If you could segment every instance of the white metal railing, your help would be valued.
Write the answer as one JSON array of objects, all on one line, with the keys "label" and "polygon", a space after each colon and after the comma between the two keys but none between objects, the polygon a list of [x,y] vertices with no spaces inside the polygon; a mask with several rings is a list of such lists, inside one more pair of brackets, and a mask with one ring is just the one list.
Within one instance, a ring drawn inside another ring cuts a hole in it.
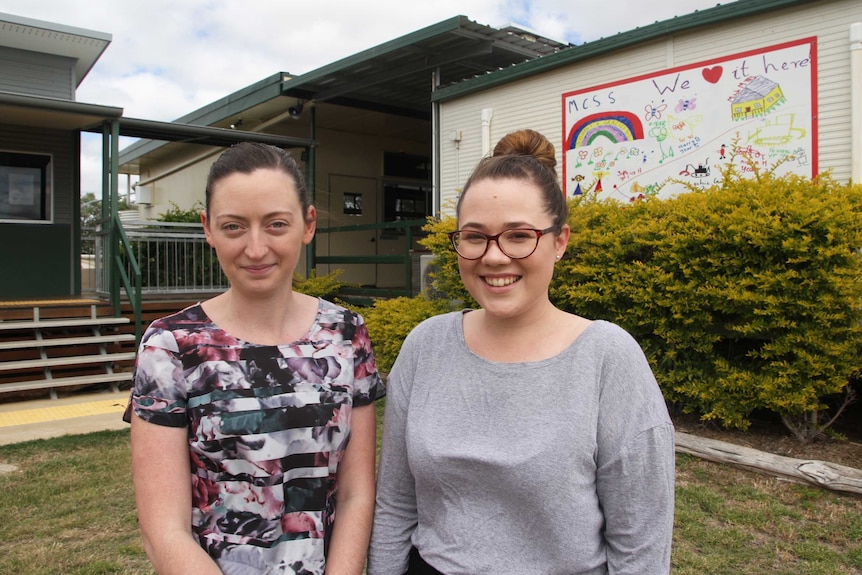
[{"label": "white metal railing", "polygon": [[[123,226],[141,271],[142,295],[220,292],[228,288],[228,283],[219,265],[215,252],[207,243],[200,223],[133,222],[126,221]],[[82,291],[94,291],[99,294],[107,294],[109,289],[104,261],[106,235],[97,228],[83,228],[82,233]],[[131,266],[127,266],[127,272],[131,274]]]},{"label": "white metal railing", "polygon": [[99,229],[92,227],[82,227],[81,234],[81,288],[83,294],[88,294],[104,292],[104,290],[100,290],[102,284],[101,277],[101,270],[103,269],[101,253],[103,253],[102,249],[103,239],[97,236]]}]

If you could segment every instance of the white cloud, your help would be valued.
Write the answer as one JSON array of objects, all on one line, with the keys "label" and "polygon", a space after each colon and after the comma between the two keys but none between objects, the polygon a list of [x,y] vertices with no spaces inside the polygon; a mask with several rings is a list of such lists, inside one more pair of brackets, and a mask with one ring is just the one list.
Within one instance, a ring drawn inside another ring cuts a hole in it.
[{"label": "white cloud", "polygon": [[[279,71],[298,75],[460,14],[492,27],[515,23],[554,39],[578,44],[716,5],[714,0],[614,0],[612,4],[606,0],[443,0],[407,4],[401,0],[319,0],[301,3],[282,0],[88,0],[82,3],[65,0],[3,0],[2,12],[110,34],[113,41],[76,92],[78,101],[123,107],[125,116],[170,121]],[[86,135],[82,143],[82,192],[99,190],[101,143],[90,144]]]}]

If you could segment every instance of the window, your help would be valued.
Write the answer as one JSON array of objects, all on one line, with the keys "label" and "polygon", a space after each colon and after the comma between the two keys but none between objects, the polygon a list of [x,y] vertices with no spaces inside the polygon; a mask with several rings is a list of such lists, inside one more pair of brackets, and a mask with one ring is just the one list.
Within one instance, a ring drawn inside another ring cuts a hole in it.
[{"label": "window", "polygon": [[30,154],[0,151],[0,220],[23,221],[51,221],[51,157],[47,155]]},{"label": "window", "polygon": [[430,179],[430,164],[428,158],[424,156],[395,152],[384,152],[384,176],[392,178],[402,178],[426,181]]},{"label": "window", "polygon": [[346,215],[362,215],[362,194],[356,193],[344,193],[344,202],[343,213]]},{"label": "window", "polygon": [[[431,202],[430,189],[420,185],[400,184],[384,184],[384,222],[390,222],[412,220],[423,220],[429,215]],[[404,229],[390,228],[383,230],[382,239],[393,239],[405,234]]]},{"label": "window", "polygon": [[384,185],[384,222],[423,219],[429,214],[430,191],[420,186],[399,184]]},{"label": "window", "polygon": [[[425,156],[400,152],[384,152],[384,177],[388,180],[383,183],[383,222],[394,222],[410,220],[424,220],[431,212],[431,192],[428,184],[431,174],[429,158]],[[396,228],[384,229],[382,238],[394,239],[405,233],[404,229]]]}]

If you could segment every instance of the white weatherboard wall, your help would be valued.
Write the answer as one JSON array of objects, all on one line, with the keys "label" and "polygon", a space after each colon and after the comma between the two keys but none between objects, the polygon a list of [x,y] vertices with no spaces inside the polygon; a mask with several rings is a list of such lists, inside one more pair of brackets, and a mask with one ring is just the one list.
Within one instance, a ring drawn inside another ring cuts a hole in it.
[{"label": "white weatherboard wall", "polygon": [[831,170],[834,177],[845,181],[851,176],[851,70],[850,27],[852,23],[862,21],[862,3],[857,0],[823,1],[774,11],[744,20],[737,20],[708,26],[556,69],[441,103],[441,135],[459,131],[462,139],[456,143],[443,137],[441,144],[441,205],[443,213],[452,213],[453,202],[482,153],[482,110],[493,109],[490,131],[491,146],[507,133],[522,128],[536,129],[546,135],[557,149],[558,172],[562,176],[565,131],[562,102],[563,94],[733,55],[814,36],[817,50],[816,72],[818,171]]}]

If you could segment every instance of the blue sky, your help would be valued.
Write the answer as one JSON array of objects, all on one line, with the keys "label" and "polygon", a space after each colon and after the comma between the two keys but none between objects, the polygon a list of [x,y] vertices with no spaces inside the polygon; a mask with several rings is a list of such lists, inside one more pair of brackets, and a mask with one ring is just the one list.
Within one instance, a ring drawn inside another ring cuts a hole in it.
[{"label": "blue sky", "polygon": [[[279,71],[298,75],[459,14],[483,24],[498,26],[514,23],[557,40],[578,44],[716,5],[716,0],[505,0],[439,0],[411,3],[400,0],[320,0],[302,3],[284,0],[91,0],[72,2],[67,0],[0,0],[0,12],[112,34],[112,43],[77,90],[77,101],[121,107],[128,117],[170,121]],[[97,192],[100,184],[100,142],[87,140],[82,143],[82,192]]]}]

